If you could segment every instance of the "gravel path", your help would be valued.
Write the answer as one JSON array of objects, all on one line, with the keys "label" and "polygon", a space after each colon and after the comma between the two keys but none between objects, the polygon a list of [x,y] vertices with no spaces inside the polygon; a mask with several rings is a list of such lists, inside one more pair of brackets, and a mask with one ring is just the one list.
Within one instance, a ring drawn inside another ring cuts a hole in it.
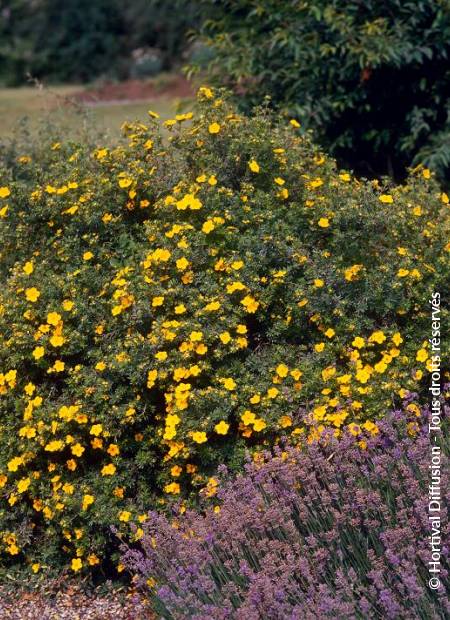
[{"label": "gravel path", "polygon": [[136,596],[112,590],[107,594],[87,594],[74,587],[70,587],[55,594],[47,592],[17,592],[12,594],[0,586],[0,620],[155,620],[154,615],[147,611]]}]

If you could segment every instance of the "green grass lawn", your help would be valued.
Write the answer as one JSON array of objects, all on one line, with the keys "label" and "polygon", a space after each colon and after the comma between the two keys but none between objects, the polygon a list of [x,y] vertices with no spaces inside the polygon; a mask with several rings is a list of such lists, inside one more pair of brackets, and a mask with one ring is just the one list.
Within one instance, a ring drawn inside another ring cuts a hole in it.
[{"label": "green grass lawn", "polygon": [[162,119],[170,118],[175,112],[179,104],[179,100],[160,98],[148,102],[120,103],[98,103],[94,106],[88,106],[77,103],[71,103],[71,96],[81,88],[77,86],[58,86],[47,89],[42,89],[35,87],[7,88],[0,88],[0,138],[10,136],[21,119],[27,118],[32,129],[36,129],[40,121],[49,118],[56,124],[60,124],[70,133],[74,134],[92,126],[100,132],[115,137],[120,133],[120,126],[126,120],[144,120],[148,118],[147,111],[151,109],[160,114]]}]

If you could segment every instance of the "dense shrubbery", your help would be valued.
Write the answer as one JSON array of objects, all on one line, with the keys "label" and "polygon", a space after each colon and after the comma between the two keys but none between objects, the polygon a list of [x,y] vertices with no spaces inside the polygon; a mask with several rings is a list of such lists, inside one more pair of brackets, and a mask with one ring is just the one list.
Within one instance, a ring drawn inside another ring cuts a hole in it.
[{"label": "dense shrubbery", "polygon": [[1,4],[0,25],[0,78],[10,84],[23,84],[28,72],[34,77],[56,81],[86,81],[101,76],[116,78],[136,77],[134,69],[141,67],[141,77],[158,69],[169,69],[181,61],[181,56],[188,46],[187,32],[196,21],[197,12],[195,3],[185,0],[175,0],[169,3],[159,0],[135,0],[125,3],[114,0],[39,0],[32,2],[25,0],[7,0]]},{"label": "dense shrubbery", "polygon": [[[206,506],[203,513],[189,511],[170,520],[157,513],[150,513],[142,541],[142,551],[127,550],[124,561],[134,574],[139,575],[141,587],[150,594],[153,611],[165,619],[223,620],[229,618],[248,620],[298,618],[384,618],[388,620],[419,618],[444,618],[450,612],[448,584],[435,593],[428,588],[429,526],[427,519],[430,450],[425,411],[417,417],[411,414],[406,410],[393,412],[381,425],[379,437],[369,439],[367,449],[362,451],[350,434],[338,441],[331,436],[304,448],[279,450],[264,462],[249,463],[244,474],[234,479],[222,471],[220,488],[213,506]],[[449,568],[449,548],[443,544],[442,583],[446,581]],[[441,532],[443,541],[450,533],[448,521]],[[449,456],[447,443],[442,454],[443,467]],[[450,500],[446,476],[442,486]]]},{"label": "dense shrubbery", "polygon": [[450,179],[450,5],[448,0],[411,2],[400,0],[373,0],[362,2],[358,0],[315,0],[311,2],[275,2],[271,0],[228,0],[223,2],[204,0],[203,5],[211,17],[203,23],[202,38],[215,52],[211,75],[217,77],[220,83],[232,85],[239,91],[239,101],[250,107],[270,94],[273,104],[294,114],[307,126],[315,129],[322,143],[354,169],[372,175],[392,173],[402,176],[406,166],[423,162]]},{"label": "dense shrubbery", "polygon": [[[126,142],[111,148],[47,140],[28,142],[0,154],[0,310],[1,495],[0,518],[1,552],[6,565],[18,561],[51,566],[69,562],[75,571],[99,564],[111,550],[111,523],[129,532],[129,522],[143,520],[147,509],[202,490],[215,493],[214,470],[221,462],[240,469],[247,448],[254,452],[277,443],[282,436],[313,441],[329,426],[338,435],[345,426],[360,439],[378,432],[377,422],[393,401],[412,391],[428,393],[424,373],[428,363],[429,299],[433,291],[449,290],[449,201],[425,168],[416,169],[404,186],[362,182],[336,166],[299,133],[295,123],[276,123],[263,109],[251,118],[240,117],[222,95],[203,87],[198,94],[202,105],[191,123],[189,113],[164,123],[171,133],[168,143],[160,138],[157,119],[125,126]],[[442,306],[442,322],[448,321],[448,308]]]}]

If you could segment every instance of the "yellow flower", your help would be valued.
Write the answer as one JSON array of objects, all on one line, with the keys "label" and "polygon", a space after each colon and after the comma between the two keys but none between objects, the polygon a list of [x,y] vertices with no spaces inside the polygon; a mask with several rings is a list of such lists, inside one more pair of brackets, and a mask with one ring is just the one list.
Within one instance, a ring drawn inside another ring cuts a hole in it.
[{"label": "yellow flower", "polygon": [[90,432],[91,435],[98,436],[103,432],[102,424],[96,424],[91,427]]},{"label": "yellow flower", "polygon": [[175,314],[182,314],[186,312],[186,308],[184,304],[177,304],[179,305],[175,306]]},{"label": "yellow flower", "polygon": [[82,561],[80,558],[73,558],[71,562],[71,569],[75,572],[81,570],[82,566],[83,566]]},{"label": "yellow flower", "polygon": [[209,312],[211,312],[216,311],[220,309],[221,305],[219,301],[213,301],[211,302],[205,306],[205,310]]},{"label": "yellow flower", "polygon": [[292,421],[290,417],[286,415],[284,415],[279,419],[279,423],[282,428],[286,428],[292,426]]},{"label": "yellow flower", "polygon": [[60,323],[61,319],[62,318],[60,314],[56,312],[52,312],[47,314],[47,322],[49,325],[56,326]]},{"label": "yellow flower", "polygon": [[400,268],[397,273],[397,276],[400,277],[405,277],[409,275],[409,270],[402,268]]},{"label": "yellow flower", "polygon": [[398,331],[392,337],[392,342],[397,346],[399,346],[403,341],[403,339]]},{"label": "yellow flower", "polygon": [[39,346],[34,349],[32,354],[35,359],[37,360],[43,357],[45,353],[45,351],[44,347],[40,346]]},{"label": "yellow flower", "polygon": [[226,332],[222,332],[219,336],[220,339],[223,344],[228,344],[231,340],[231,336],[229,332],[227,330]]},{"label": "yellow flower", "polygon": [[428,353],[425,349],[421,349],[417,352],[416,356],[416,360],[420,362],[424,362],[429,358]]},{"label": "yellow flower", "polygon": [[369,338],[369,342],[375,342],[379,344],[382,344],[386,339],[386,337],[382,331],[374,331]]},{"label": "yellow flower", "polygon": [[244,290],[246,288],[245,285],[240,282],[236,281],[232,283],[227,285],[227,293],[231,294],[236,291],[240,290]]},{"label": "yellow flower", "polygon": [[113,457],[116,456],[120,454],[120,450],[118,446],[115,444],[110,444],[107,450],[108,454]]},{"label": "yellow flower", "polygon": [[179,494],[180,492],[180,485],[176,482],[172,482],[170,483],[165,485],[164,490],[166,493],[175,494]]},{"label": "yellow flower", "polygon": [[185,210],[188,208],[192,210],[196,210],[201,209],[202,205],[201,201],[192,194],[186,194],[182,199],[176,202],[176,206],[178,210]]},{"label": "yellow flower", "polygon": [[201,431],[197,431],[192,433],[192,438],[195,443],[201,444],[206,442],[207,440],[207,436],[205,432]]},{"label": "yellow flower", "polygon": [[38,572],[39,572],[41,566],[40,563],[33,563],[31,566],[31,570],[36,574]]},{"label": "yellow flower", "polygon": [[248,295],[242,299],[240,303],[243,305],[248,313],[255,313],[259,306],[260,305],[258,301],[257,301],[249,295]]},{"label": "yellow flower", "polygon": [[84,453],[85,449],[79,442],[71,447],[71,450],[72,454],[78,457],[79,457]]},{"label": "yellow flower", "polygon": [[211,220],[208,220],[204,222],[202,226],[202,232],[206,234],[208,234],[214,230],[215,229],[215,225],[214,224]]},{"label": "yellow flower", "polygon": [[221,128],[221,127],[217,122],[213,122],[213,123],[209,125],[208,130],[210,134],[216,134],[220,132]]},{"label": "yellow flower", "polygon": [[9,461],[7,465],[8,469],[8,471],[12,472],[16,472],[18,471],[18,467],[24,463],[24,461],[22,457],[15,457]]},{"label": "yellow flower", "polygon": [[363,267],[364,266],[360,264],[356,264],[344,270],[344,275],[346,280],[349,281],[353,281],[357,279],[358,277],[359,272]]},{"label": "yellow flower", "polygon": [[54,440],[46,444],[46,445],[44,449],[49,452],[56,452],[61,450],[65,447],[63,441],[59,440]]},{"label": "yellow flower", "polygon": [[31,483],[31,481],[29,477],[20,480],[17,485],[17,492],[20,494],[25,492],[29,487]]},{"label": "yellow flower", "polygon": [[249,410],[247,410],[241,415],[241,419],[243,423],[247,426],[254,423],[256,419],[256,417],[254,413]]},{"label": "yellow flower", "polygon": [[39,290],[36,287],[26,288],[25,293],[26,299],[31,302],[36,302],[40,296],[41,294]]},{"label": "yellow flower", "polygon": [[118,516],[120,522],[128,522],[131,516],[131,513],[128,511],[121,511]]},{"label": "yellow flower", "polygon": [[18,546],[14,543],[11,543],[7,548],[7,550],[11,556],[12,554],[13,556],[18,554],[20,550]]},{"label": "yellow flower", "polygon": [[84,261],[88,261],[92,259],[94,255],[93,254],[91,251],[87,251],[83,253],[83,259]]},{"label": "yellow flower", "polygon": [[236,389],[236,385],[235,381],[231,378],[226,378],[222,380],[224,387],[224,388],[230,391],[232,391]]},{"label": "yellow flower", "polygon": [[328,328],[324,333],[327,338],[331,339],[335,335],[335,331],[331,328]]},{"label": "yellow flower", "polygon": [[163,305],[164,301],[164,296],[157,296],[152,298],[152,307],[158,307]]},{"label": "yellow flower", "polygon": [[62,304],[63,309],[66,311],[71,311],[74,305],[74,302],[70,300],[64,300]]},{"label": "yellow flower", "polygon": [[354,339],[352,342],[352,346],[358,349],[360,349],[364,347],[365,346],[365,342],[364,339],[358,336],[354,338]]},{"label": "yellow flower", "polygon": [[325,285],[324,280],[320,279],[314,279],[314,286],[317,288],[321,288]]},{"label": "yellow flower", "polygon": [[128,178],[123,178],[119,179],[119,187],[124,189],[129,187],[132,183],[132,179]]},{"label": "yellow flower", "polygon": [[189,265],[189,261],[184,257],[181,258],[176,261],[176,264],[178,270],[184,271]]},{"label": "yellow flower", "polygon": [[101,361],[95,365],[95,369],[101,372],[106,369],[106,365],[105,362]]},{"label": "yellow flower", "polygon": [[387,365],[384,361],[380,361],[374,365],[374,370],[379,373],[382,374],[387,369]]},{"label": "yellow flower", "polygon": [[383,194],[379,196],[379,201],[383,203],[390,204],[394,203],[392,195],[387,194]]},{"label": "yellow flower", "polygon": [[355,375],[356,378],[360,383],[365,384],[369,380],[370,376],[370,372],[368,367],[364,367],[363,369],[357,371]]},{"label": "yellow flower", "polygon": [[300,124],[297,120],[293,119],[292,118],[289,122],[292,127],[296,128],[300,128],[301,125]]},{"label": "yellow flower", "polygon": [[63,372],[65,368],[65,364],[64,362],[60,360],[56,360],[53,366],[53,370],[56,372]]},{"label": "yellow flower", "polygon": [[369,420],[367,420],[363,425],[362,423],[362,428],[363,428],[369,432],[374,435],[378,433],[379,431],[377,426],[376,425],[376,424]]},{"label": "yellow flower", "polygon": [[289,368],[284,364],[279,364],[276,369],[276,372],[279,377],[283,378],[287,377],[289,372]]},{"label": "yellow flower", "polygon": [[111,476],[115,474],[116,470],[115,464],[111,463],[102,467],[101,474],[103,476],[107,476],[105,475]]},{"label": "yellow flower", "polygon": [[93,504],[95,500],[94,496],[89,494],[85,494],[84,496],[83,494],[82,505],[82,510],[87,510],[89,506]]},{"label": "yellow flower", "polygon": [[3,187],[0,187],[0,198],[7,198],[11,193],[9,188],[5,186],[1,186]]},{"label": "yellow flower", "polygon": [[314,179],[308,183],[308,187],[312,189],[315,189],[322,186],[323,184],[323,180],[319,178],[316,178]]},{"label": "yellow flower", "polygon": [[32,261],[27,261],[23,267],[23,270],[25,274],[30,275],[34,270],[34,266]]},{"label": "yellow flower", "polygon": [[328,218],[323,217],[318,220],[318,226],[324,228],[325,228],[329,227],[330,223]]},{"label": "yellow flower", "polygon": [[324,369],[323,369],[321,373],[322,377],[323,380],[326,381],[330,378],[334,376],[336,373],[336,369],[334,366],[330,366]]},{"label": "yellow flower", "polygon": [[150,389],[154,386],[158,375],[158,371],[155,369],[151,369],[153,370],[148,371],[147,378],[147,387]]},{"label": "yellow flower", "polygon": [[325,347],[325,343],[323,342],[319,342],[321,343],[316,343],[314,346],[315,351],[317,352],[321,352],[323,351]]},{"label": "yellow flower", "polygon": [[264,420],[260,419],[258,419],[253,423],[253,427],[254,431],[258,432],[265,429],[267,425]]},{"label": "yellow flower", "polygon": [[65,339],[63,336],[56,334],[54,334],[49,340],[52,346],[56,348],[57,347],[59,347],[63,345],[65,341]]},{"label": "yellow flower", "polygon": [[203,337],[203,333],[200,331],[192,331],[190,335],[190,341],[193,342],[199,342],[201,341]]},{"label": "yellow flower", "polygon": [[226,435],[229,429],[229,424],[222,420],[217,424],[216,424],[214,428],[217,434],[224,435]]},{"label": "yellow flower", "polygon": [[183,468],[178,465],[174,465],[171,469],[171,475],[174,477],[179,477],[181,474],[183,470],[181,469]]},{"label": "yellow flower", "polygon": [[251,171],[255,173],[259,173],[260,169],[260,167],[258,163],[253,159],[249,161],[248,165]]}]

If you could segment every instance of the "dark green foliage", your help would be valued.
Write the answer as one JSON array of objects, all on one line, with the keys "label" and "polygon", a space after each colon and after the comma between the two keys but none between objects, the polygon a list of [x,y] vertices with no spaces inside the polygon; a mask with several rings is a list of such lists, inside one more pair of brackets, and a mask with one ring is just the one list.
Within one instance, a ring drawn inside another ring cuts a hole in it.
[{"label": "dark green foliage", "polygon": [[154,50],[158,63],[154,66],[158,69],[170,69],[179,58],[187,45],[186,32],[194,22],[196,10],[195,5],[187,0],[178,0],[168,3],[161,0],[135,0],[125,4],[117,0],[37,0],[33,3],[26,0],[0,0],[0,79],[11,85],[24,83],[27,73],[38,78],[46,78],[55,81],[87,81],[99,76],[126,78],[134,75],[133,66],[142,50]]},{"label": "dark green foliage", "polygon": [[127,33],[128,44],[131,48],[150,47],[160,50],[163,56],[164,68],[169,69],[174,61],[180,59],[187,46],[187,32],[195,25],[198,14],[197,3],[186,0],[174,0],[169,2],[162,0],[134,0],[125,5],[122,9]]},{"label": "dark green foliage", "polygon": [[233,86],[238,93],[241,104],[248,109],[268,95],[275,106],[297,116],[306,128],[313,128],[323,144],[346,163],[362,174],[389,174],[402,177],[406,166],[423,161],[448,178],[450,161],[449,95],[450,91],[450,3],[446,0],[423,0],[414,2],[401,0],[315,0],[311,2],[264,0],[202,0],[211,18],[204,22],[201,39],[214,50],[215,56],[210,66],[212,77]]}]

